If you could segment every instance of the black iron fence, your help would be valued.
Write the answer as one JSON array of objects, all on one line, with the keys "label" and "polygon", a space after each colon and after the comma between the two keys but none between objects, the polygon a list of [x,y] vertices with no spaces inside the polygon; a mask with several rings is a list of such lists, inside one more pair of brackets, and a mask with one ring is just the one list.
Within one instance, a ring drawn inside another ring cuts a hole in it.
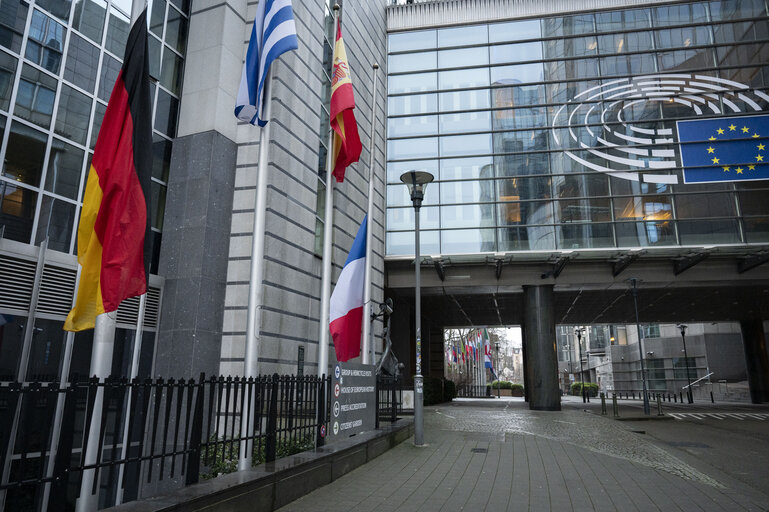
[{"label": "black iron fence", "polygon": [[66,384],[16,383],[0,384],[0,461],[4,461],[0,486],[0,510],[71,510],[82,491],[98,495],[100,507],[136,499],[140,482],[155,483],[183,477],[186,484],[237,469],[242,450],[251,456],[252,465],[322,445],[323,438],[318,435],[321,426],[328,423],[329,379],[312,376],[264,376],[256,378],[205,377],[202,373],[199,380],[133,380],[109,378],[101,382],[95,378]]},{"label": "black iron fence", "polygon": [[398,415],[403,415],[403,379],[398,377],[383,375],[378,375],[376,383],[376,427],[378,428],[381,421],[395,422],[398,418]]}]

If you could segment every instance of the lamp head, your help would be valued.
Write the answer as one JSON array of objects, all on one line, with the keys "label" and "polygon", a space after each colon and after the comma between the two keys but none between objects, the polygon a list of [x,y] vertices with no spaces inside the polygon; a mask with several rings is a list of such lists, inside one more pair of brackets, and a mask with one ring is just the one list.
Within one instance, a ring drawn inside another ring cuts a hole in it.
[{"label": "lamp head", "polygon": [[434,177],[431,173],[424,171],[407,171],[400,176],[401,181],[408,186],[411,199],[413,204],[416,209],[420,208],[424,196],[424,192],[428,184],[433,181]]},{"label": "lamp head", "polygon": [[684,335],[688,326],[684,324],[678,324],[677,326],[679,329],[682,335]]}]

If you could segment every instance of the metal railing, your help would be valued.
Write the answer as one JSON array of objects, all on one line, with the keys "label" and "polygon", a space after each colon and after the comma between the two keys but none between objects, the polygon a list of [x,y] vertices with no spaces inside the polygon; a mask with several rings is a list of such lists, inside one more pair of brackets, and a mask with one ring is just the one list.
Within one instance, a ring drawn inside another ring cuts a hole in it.
[{"label": "metal railing", "polygon": [[[218,474],[236,470],[242,442],[254,465],[323,444],[319,429],[328,423],[329,378],[313,376],[262,376],[257,378],[205,377],[202,373],[199,380],[151,379],[130,381],[119,378],[76,380],[66,384],[33,382],[0,384],[0,459],[3,463],[0,496],[7,510],[40,510],[70,508],[79,496],[84,472],[94,470],[92,493],[100,491],[107,504],[136,499],[139,482],[154,483],[183,476],[187,485]],[[95,463],[85,464],[91,420],[100,414],[98,450]],[[240,421],[242,410],[248,414],[245,431]],[[20,426],[11,440],[15,422]],[[58,432],[52,426],[59,423],[62,429]]]},{"label": "metal railing", "polygon": [[485,397],[487,396],[487,386],[480,385],[474,384],[461,384],[457,386],[457,396],[460,397],[472,398]]},{"label": "metal railing", "polygon": [[398,418],[398,414],[403,415],[403,378],[386,375],[378,375],[376,382],[376,428],[379,428],[380,421],[384,421],[395,422]]}]

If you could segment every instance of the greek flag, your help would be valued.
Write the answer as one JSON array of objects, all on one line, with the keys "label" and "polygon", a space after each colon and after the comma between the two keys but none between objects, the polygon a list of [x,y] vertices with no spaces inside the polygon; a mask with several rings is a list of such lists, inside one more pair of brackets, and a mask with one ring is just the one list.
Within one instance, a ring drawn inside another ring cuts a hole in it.
[{"label": "greek flag", "polygon": [[298,48],[298,44],[291,0],[260,0],[258,7],[248,48],[234,112],[238,119],[263,126],[268,122],[264,117],[264,96],[263,91],[265,79],[272,62],[284,52]]}]

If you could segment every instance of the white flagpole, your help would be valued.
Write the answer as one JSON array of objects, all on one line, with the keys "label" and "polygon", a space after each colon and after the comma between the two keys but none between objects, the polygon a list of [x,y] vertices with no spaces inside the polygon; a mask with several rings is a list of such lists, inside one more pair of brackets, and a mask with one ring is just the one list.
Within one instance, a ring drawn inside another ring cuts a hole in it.
[{"label": "white flagpole", "polygon": [[[270,139],[271,93],[272,65],[266,74],[264,86],[263,119],[269,122],[261,128],[260,135],[259,155],[255,201],[255,216],[252,237],[252,244],[249,287],[249,295],[247,315],[244,367],[244,378],[254,378],[258,376],[258,364],[260,337],[261,314],[263,305],[264,245],[266,214],[267,169],[269,143]],[[249,441],[240,444],[239,470],[247,470],[251,468],[252,450]],[[245,414],[241,414],[241,434],[249,438],[249,417]],[[253,410],[254,395],[249,397],[250,405],[247,410]],[[251,423],[250,428],[255,428]]]},{"label": "white flagpole", "polygon": [[[326,169],[326,187],[324,225],[324,238],[322,258],[322,272],[318,354],[318,376],[325,375],[328,369],[330,297],[331,293],[332,251],[333,223],[333,198],[334,178],[332,172],[334,146],[334,131],[330,128]],[[332,53],[332,67],[336,56],[336,35],[338,31],[338,21],[339,5],[334,3],[333,10],[334,25],[333,35],[334,41]]]},{"label": "white flagpole", "polygon": [[373,250],[372,246],[373,236],[372,231],[373,225],[374,195],[374,135],[376,131],[377,107],[377,77],[379,65],[374,62],[372,77],[373,98],[372,103],[372,118],[369,141],[369,176],[367,218],[366,257],[366,262],[364,282],[364,299],[362,345],[362,364],[372,364],[375,359],[374,348],[370,335],[372,330],[371,305],[371,282]]}]

